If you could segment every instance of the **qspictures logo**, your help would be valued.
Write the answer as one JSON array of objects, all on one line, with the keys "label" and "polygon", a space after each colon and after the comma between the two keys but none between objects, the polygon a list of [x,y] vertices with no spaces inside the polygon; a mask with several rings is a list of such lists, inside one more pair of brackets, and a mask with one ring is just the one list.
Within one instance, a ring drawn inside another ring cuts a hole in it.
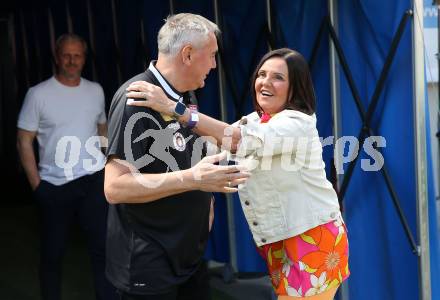
[{"label": "qspictures logo", "polygon": [[[153,188],[162,185],[166,177],[143,176],[139,171],[159,159],[167,166],[166,172],[180,171],[179,165],[172,153],[171,149],[181,152],[185,151],[192,138],[191,166],[193,166],[201,160],[205,151],[209,156],[220,151],[215,139],[209,136],[197,137],[191,135],[185,138],[179,131],[181,125],[173,122],[163,129],[155,118],[146,112],[138,112],[130,117],[124,129],[123,136],[123,142],[126,165],[139,183],[148,188]],[[255,169],[272,170],[274,158],[279,160],[281,169],[290,172],[294,172],[303,168],[312,169],[324,169],[322,154],[323,147],[334,146],[334,159],[336,172],[344,175],[344,165],[356,159],[360,151],[360,144],[357,138],[353,136],[344,136],[336,140],[331,136],[325,138],[294,136],[279,137],[271,135],[256,135],[250,134],[242,137],[237,152],[232,155],[237,163],[243,165],[249,172]],[[89,138],[84,145],[86,151],[91,157],[80,161],[81,142],[76,136],[65,136],[59,140],[56,148],[55,161],[56,165],[64,170],[66,178],[72,178],[74,167],[81,163],[83,168],[91,172],[97,171],[100,154],[100,146],[107,146],[107,141],[104,137],[94,136]],[[381,136],[373,136],[366,138],[362,145],[366,157],[361,159],[361,169],[368,172],[380,170],[384,163],[384,157],[378,149],[386,147],[386,139]],[[137,136],[133,135],[136,124],[146,119],[154,123],[157,128],[149,128]],[[224,133],[223,145],[231,145],[232,137],[232,132],[228,126]],[[135,153],[139,154],[139,150],[133,151],[134,147],[140,148],[139,144],[148,139],[142,144],[147,146],[139,157],[135,157]]]}]

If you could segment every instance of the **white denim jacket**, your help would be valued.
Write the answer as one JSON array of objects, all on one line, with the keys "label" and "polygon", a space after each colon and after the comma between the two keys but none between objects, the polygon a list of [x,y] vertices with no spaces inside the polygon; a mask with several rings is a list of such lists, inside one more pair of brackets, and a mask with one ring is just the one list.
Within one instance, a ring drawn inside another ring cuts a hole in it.
[{"label": "white denim jacket", "polygon": [[285,110],[273,116],[267,123],[261,124],[258,114],[254,112],[244,118],[240,123],[247,123],[240,125],[242,137],[235,159],[241,164],[246,165],[251,172],[250,178],[243,184],[239,186],[239,194],[242,207],[255,241],[258,246],[293,237],[319,225],[338,219],[342,220],[336,193],[331,184],[326,178],[322,156],[322,148],[316,127],[316,115],[311,116],[294,110]]}]

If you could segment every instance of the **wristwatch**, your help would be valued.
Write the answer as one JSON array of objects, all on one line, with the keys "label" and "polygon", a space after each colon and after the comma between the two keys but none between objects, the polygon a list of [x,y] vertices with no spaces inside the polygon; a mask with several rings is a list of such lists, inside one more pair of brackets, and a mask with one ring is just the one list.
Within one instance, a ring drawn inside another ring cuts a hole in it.
[{"label": "wristwatch", "polygon": [[186,110],[186,106],[183,103],[178,101],[176,104],[173,114],[173,116],[176,120],[177,119],[182,116],[183,116]]},{"label": "wristwatch", "polygon": [[187,128],[192,129],[196,126],[199,120],[197,105],[190,104],[192,105],[189,105],[190,113],[190,117],[188,122],[186,126]]}]

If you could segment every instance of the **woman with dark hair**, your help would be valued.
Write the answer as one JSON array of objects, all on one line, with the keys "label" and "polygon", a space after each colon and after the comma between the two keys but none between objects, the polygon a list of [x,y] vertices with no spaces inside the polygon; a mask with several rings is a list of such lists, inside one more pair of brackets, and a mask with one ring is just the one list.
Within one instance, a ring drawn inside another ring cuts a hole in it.
[{"label": "woman with dark hair", "polygon": [[[261,68],[266,61],[272,58],[282,58],[287,66],[288,73],[287,78],[289,84],[287,102],[286,100],[284,109],[290,109],[299,111],[309,115],[311,115],[315,112],[316,102],[311,76],[308,67],[307,63],[300,53],[287,48],[281,48],[267,53],[260,61],[252,77],[252,81],[255,85],[260,76]],[[257,98],[257,89],[253,88],[252,91],[252,96],[255,109],[261,115],[264,111],[259,104]]]},{"label": "woman with dark hair", "polygon": [[[168,98],[160,88],[143,82],[135,82],[128,88],[127,98],[144,98],[146,101],[134,101],[129,105],[147,106],[165,115],[176,117],[182,125],[191,127],[198,135],[213,137],[223,147],[234,153],[234,160],[248,169],[251,173],[250,178],[238,187],[241,204],[258,249],[266,261],[274,289],[280,299],[304,298],[311,300],[329,300],[333,298],[339,285],[349,276],[347,231],[340,212],[337,196],[331,184],[326,178],[322,156],[322,147],[316,127],[315,104],[315,95],[309,69],[307,63],[301,54],[291,49],[283,48],[268,53],[260,60],[252,79],[253,87],[252,92],[255,111],[241,119],[239,123],[230,125],[207,116],[192,109],[187,109],[179,113],[177,109],[178,104]],[[233,188],[233,174],[229,186]]]}]

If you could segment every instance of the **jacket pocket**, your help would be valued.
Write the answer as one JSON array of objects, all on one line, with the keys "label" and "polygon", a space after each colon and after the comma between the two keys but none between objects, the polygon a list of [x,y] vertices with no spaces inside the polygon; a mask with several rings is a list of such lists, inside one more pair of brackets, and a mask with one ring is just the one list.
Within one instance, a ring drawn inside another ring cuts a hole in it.
[{"label": "jacket pocket", "polygon": [[268,234],[277,234],[285,231],[287,228],[286,218],[285,213],[285,209],[279,195],[276,191],[269,192],[262,192],[259,201],[264,203],[257,203],[257,208],[256,206],[255,211],[256,221],[250,226],[258,226],[261,231]]}]

